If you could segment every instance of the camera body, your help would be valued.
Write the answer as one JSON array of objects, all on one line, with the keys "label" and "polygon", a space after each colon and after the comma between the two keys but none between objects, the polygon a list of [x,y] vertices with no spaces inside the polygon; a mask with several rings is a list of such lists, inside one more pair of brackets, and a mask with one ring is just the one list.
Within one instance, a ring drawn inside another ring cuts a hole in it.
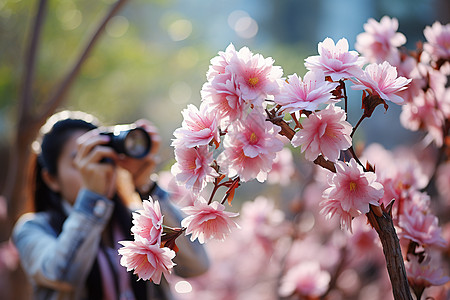
[{"label": "camera body", "polygon": [[145,157],[150,151],[152,144],[150,136],[144,128],[135,126],[134,124],[130,124],[126,125],[117,125],[110,127],[103,128],[103,130],[99,133],[102,135],[106,135],[110,137],[110,141],[105,145],[112,148],[116,152],[120,154],[124,154],[130,157],[139,159]]}]

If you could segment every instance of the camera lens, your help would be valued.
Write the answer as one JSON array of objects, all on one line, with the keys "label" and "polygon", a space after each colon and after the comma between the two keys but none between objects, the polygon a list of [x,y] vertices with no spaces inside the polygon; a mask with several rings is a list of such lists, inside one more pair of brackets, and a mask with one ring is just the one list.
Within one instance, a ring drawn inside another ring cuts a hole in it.
[{"label": "camera lens", "polygon": [[141,158],[148,154],[150,147],[150,139],[148,133],[142,128],[138,127],[129,131],[128,132],[124,139],[124,152],[128,155],[135,158]]}]

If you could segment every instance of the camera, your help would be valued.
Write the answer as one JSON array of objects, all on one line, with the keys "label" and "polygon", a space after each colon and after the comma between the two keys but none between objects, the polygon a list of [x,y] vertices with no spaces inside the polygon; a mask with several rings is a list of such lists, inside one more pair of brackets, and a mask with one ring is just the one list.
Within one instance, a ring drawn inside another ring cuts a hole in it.
[{"label": "camera", "polygon": [[106,135],[110,137],[110,141],[105,145],[112,148],[116,152],[122,154],[122,153],[130,157],[139,159],[147,155],[150,151],[152,143],[150,136],[144,128],[135,126],[133,123],[128,125],[117,125],[110,127],[105,128],[101,131],[100,135]]}]

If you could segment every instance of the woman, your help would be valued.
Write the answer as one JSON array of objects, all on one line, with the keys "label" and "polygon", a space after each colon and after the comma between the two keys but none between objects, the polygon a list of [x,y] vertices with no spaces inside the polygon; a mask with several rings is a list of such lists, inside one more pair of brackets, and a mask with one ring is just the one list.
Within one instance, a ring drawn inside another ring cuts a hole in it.
[{"label": "woman", "polygon": [[[119,246],[118,241],[132,239],[130,229],[132,225],[130,208],[133,202],[133,195],[145,200],[149,197],[159,200],[166,225],[178,227],[182,217],[179,210],[172,206],[166,192],[149,180],[155,166],[155,155],[159,149],[160,139],[154,128],[145,120],[136,121],[136,125],[144,128],[150,135],[152,142],[151,152],[142,159],[135,159],[115,152],[108,144],[110,137],[101,134],[93,116],[80,112],[63,111],[52,116],[42,129],[42,138],[39,145],[40,152],[35,160],[35,170],[32,177],[31,198],[34,209],[20,218],[13,231],[13,240],[19,252],[23,269],[27,274],[33,286],[35,299],[169,299],[168,289],[148,282],[137,281],[137,277],[120,265],[117,250]],[[176,240],[180,250],[175,260],[177,266],[173,269],[177,275],[186,277],[199,275],[208,269],[208,259],[200,244],[193,243],[183,236]]]}]

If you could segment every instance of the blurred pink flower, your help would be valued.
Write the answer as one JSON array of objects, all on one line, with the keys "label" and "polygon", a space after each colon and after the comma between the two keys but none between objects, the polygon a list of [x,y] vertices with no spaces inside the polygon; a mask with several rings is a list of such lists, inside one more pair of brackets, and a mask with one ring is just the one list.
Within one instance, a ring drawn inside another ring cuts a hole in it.
[{"label": "blurred pink flower", "polygon": [[362,67],[364,63],[364,58],[360,57],[358,52],[354,51],[349,51],[348,41],[344,38],[341,39],[335,44],[331,38],[327,38],[318,44],[318,48],[319,56],[311,56],[305,59],[305,65],[308,70],[322,70],[326,76],[330,76],[333,81],[337,81],[358,75],[362,72]]},{"label": "blurred pink flower", "polygon": [[216,111],[216,117],[219,121],[220,124],[225,126],[237,119],[241,118],[246,110],[250,107],[250,103],[245,101],[242,97],[241,91],[238,88],[232,74],[227,73],[227,74],[216,76],[215,79],[210,82],[206,82],[203,86],[201,92],[202,101],[206,103],[210,109]]},{"label": "blurred pink flower", "polygon": [[133,222],[134,226],[130,229],[136,237],[136,234],[142,238],[147,239],[150,244],[161,244],[161,236],[163,229],[162,224],[163,220],[163,216],[161,212],[159,203],[158,201],[154,201],[150,198],[149,200],[145,200],[142,202],[143,206],[143,210],[137,210],[136,213],[133,213]]},{"label": "blurred pink flower", "polygon": [[277,81],[280,79],[283,73],[281,67],[277,66],[273,66],[274,60],[271,58],[265,58],[259,54],[253,54],[247,47],[243,47],[234,55],[230,59],[229,66],[226,67],[226,71],[232,73],[237,86],[241,92],[244,99],[251,102],[253,104],[258,105],[270,95],[278,94],[279,88]]},{"label": "blurred pink flower", "polygon": [[427,41],[424,45],[424,50],[428,52],[431,56],[433,60],[437,61],[440,59],[450,59],[450,24],[443,25],[437,21],[431,26],[426,26],[424,30],[424,35]]},{"label": "blurred pink flower", "polygon": [[20,263],[19,253],[18,253],[17,249],[13,243],[12,240],[8,240],[0,243],[0,274],[5,270],[12,271],[16,270]]},{"label": "blurred pink flower", "polygon": [[191,148],[186,148],[183,146],[175,148],[175,158],[177,162],[171,167],[171,173],[175,176],[178,183],[183,184],[190,190],[197,193],[201,191],[206,186],[207,180],[213,179],[210,176],[216,176],[218,175],[210,165],[213,161],[213,153],[208,151],[208,146],[202,146]]},{"label": "blurred pink flower", "polygon": [[[369,204],[379,206],[378,202],[382,197],[384,192],[383,187],[380,183],[376,181],[377,178],[374,172],[364,172],[361,166],[352,158],[349,163],[339,161],[335,163],[336,169],[336,173],[332,173],[328,175],[328,181],[329,187],[323,193],[323,206],[322,213],[332,214],[346,212],[350,215],[345,214],[341,214],[341,224],[345,224],[347,228],[351,230],[351,224],[349,227],[348,220],[349,215],[352,217],[369,212]],[[340,208],[338,204],[339,200]]]},{"label": "blurred pink flower", "polygon": [[302,123],[303,128],[297,131],[291,142],[294,147],[297,147],[301,145],[301,151],[305,153],[305,158],[313,162],[321,153],[327,159],[331,161],[337,161],[340,155],[340,151],[348,149],[353,144],[350,135],[352,131],[352,127],[346,120],[346,112],[339,107],[331,104],[321,111],[311,113]]},{"label": "blurred pink flower", "polygon": [[275,184],[279,184],[283,186],[288,185],[291,181],[292,176],[295,174],[295,165],[293,160],[293,156],[291,150],[287,148],[283,148],[281,151],[276,153],[276,156],[273,162],[272,167],[267,177],[268,183]]},{"label": "blurred pink flower", "polygon": [[200,111],[196,106],[189,104],[187,108],[182,111],[183,118],[182,127],[177,129],[173,133],[176,139],[173,140],[172,145],[176,147],[183,143],[186,147],[191,148],[196,146],[207,145],[211,142],[214,141],[219,144],[220,138],[214,111],[208,111],[208,105],[203,101],[200,106]]},{"label": "blurred pink flower", "polygon": [[283,211],[275,207],[274,201],[263,196],[257,196],[254,201],[246,201],[242,206],[240,219],[243,233],[249,241],[254,240],[268,253],[272,253],[276,241],[284,235],[288,233],[288,229],[284,224],[285,219]]},{"label": "blurred pink flower", "polygon": [[359,52],[370,61],[379,63],[386,60],[391,61],[395,59],[394,56],[398,55],[398,48],[406,43],[406,37],[401,33],[397,32],[398,26],[398,20],[395,18],[390,19],[387,15],[381,18],[379,23],[375,20],[371,18],[364,25],[364,32],[357,35],[355,47],[358,52]]},{"label": "blurred pink flower", "polygon": [[412,287],[426,288],[426,287],[443,285],[450,281],[450,279],[448,276],[444,276],[442,266],[435,263],[432,263],[430,257],[425,258],[425,260],[419,263],[419,257],[412,255],[408,255],[408,260],[405,261],[405,267],[407,273],[408,281]]},{"label": "blurred pink flower", "polygon": [[279,94],[275,96],[274,100],[277,104],[281,105],[284,110],[289,113],[296,112],[300,110],[307,110],[312,111],[317,110],[320,104],[335,102],[332,98],[331,91],[335,89],[338,85],[338,83],[329,82],[325,80],[325,75],[322,70],[314,70],[306,73],[303,80],[297,74],[289,75],[287,81],[280,81],[281,86],[281,90]]},{"label": "blurred pink flower", "polygon": [[437,217],[429,212],[424,212],[419,207],[415,207],[403,211],[403,213],[400,217],[399,226],[402,230],[398,233],[400,237],[414,241],[420,245],[425,246],[446,247],[447,243],[441,235],[442,230],[439,226]]},{"label": "blurred pink flower", "polygon": [[441,146],[443,142],[443,133],[442,128],[444,127],[445,119],[448,118],[448,112],[450,109],[450,93],[446,89],[447,77],[440,72],[422,64],[419,64],[414,76],[424,78],[428,78],[428,82],[419,81],[415,84],[420,84],[420,89],[413,95],[408,103],[402,107],[402,112],[400,116],[401,124],[406,128],[413,131],[423,130],[427,131],[426,142],[434,141],[437,146]]},{"label": "blurred pink flower", "polygon": [[285,276],[281,279],[281,285],[279,289],[279,296],[286,297],[296,294],[312,298],[321,296],[327,291],[331,277],[327,271],[321,270],[319,263],[314,261],[309,261],[307,262],[303,262],[289,269]]},{"label": "blurred pink flower", "polygon": [[386,61],[381,64],[371,64],[366,67],[362,75],[358,77],[352,89],[359,90],[369,90],[373,94],[379,95],[384,100],[388,100],[397,104],[402,104],[405,100],[396,94],[401,91],[406,89],[411,80],[401,76],[397,78],[397,70]]},{"label": "blurred pink flower", "polygon": [[232,217],[236,217],[240,214],[223,211],[225,210],[225,206],[214,200],[211,204],[207,204],[206,200],[202,197],[199,197],[192,206],[182,208],[182,211],[189,215],[181,221],[181,226],[186,228],[186,235],[191,234],[191,241],[197,239],[202,244],[208,240],[214,238],[220,240],[224,240],[226,236],[230,233],[232,228],[239,228],[238,224],[231,220]]},{"label": "blurred pink flower", "polygon": [[241,181],[248,181],[255,178],[262,183],[267,177],[267,173],[270,171],[277,152],[283,150],[283,142],[276,136],[281,128],[265,120],[265,116],[261,113],[253,110],[243,122],[237,121],[228,129],[228,133],[224,140],[224,144],[225,150],[219,155],[218,160],[219,164],[228,173],[228,177],[240,176]]},{"label": "blurred pink flower", "polygon": [[215,57],[211,59],[209,68],[206,75],[207,76],[207,80],[210,81],[214,79],[217,75],[224,74],[225,72],[226,66],[230,64],[229,63],[231,58],[232,57],[236,55],[236,51],[234,46],[231,42],[227,47],[225,51],[219,51],[218,56]]},{"label": "blurred pink flower", "polygon": [[159,172],[157,181],[159,186],[168,192],[171,196],[171,201],[175,204],[182,207],[187,206],[193,205],[194,202],[197,197],[197,195],[190,190],[189,190],[183,185],[178,185],[177,181],[170,171],[163,171]]},{"label": "blurred pink flower", "polygon": [[160,244],[150,244],[147,240],[135,235],[135,241],[122,241],[118,242],[124,247],[118,249],[119,254],[122,255],[120,262],[122,266],[126,267],[128,271],[134,270],[134,272],[140,279],[147,280],[151,279],[154,283],[158,284],[160,283],[162,274],[169,275],[172,269],[175,264],[171,261],[175,256],[175,252],[167,247],[160,248]]}]

